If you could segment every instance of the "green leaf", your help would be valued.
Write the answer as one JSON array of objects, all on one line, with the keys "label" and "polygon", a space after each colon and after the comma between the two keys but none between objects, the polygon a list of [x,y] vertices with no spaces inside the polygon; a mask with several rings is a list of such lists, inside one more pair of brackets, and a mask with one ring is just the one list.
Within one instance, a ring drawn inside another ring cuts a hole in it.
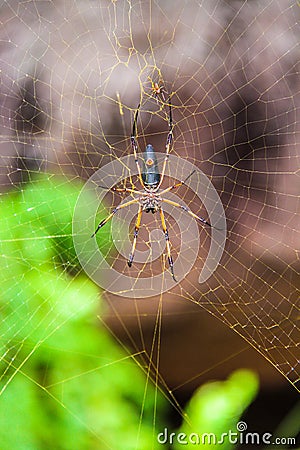
[{"label": "green leaf", "polygon": [[[185,434],[187,443],[184,448],[195,448],[195,442],[198,436],[201,444],[201,448],[211,449],[216,448],[219,439],[222,439],[222,433],[237,432],[237,424],[241,416],[255,397],[258,391],[258,379],[255,373],[249,370],[243,369],[234,372],[225,382],[217,381],[208,383],[202,386],[193,396],[187,408],[187,419],[178,432]],[[228,437],[224,437],[224,442],[220,443],[220,448],[227,450],[233,448],[235,445],[229,442]],[[174,449],[178,450],[182,448],[182,444],[178,443],[175,438],[174,445]],[[196,435],[191,437],[192,442],[188,441],[192,433],[196,433]]]}]

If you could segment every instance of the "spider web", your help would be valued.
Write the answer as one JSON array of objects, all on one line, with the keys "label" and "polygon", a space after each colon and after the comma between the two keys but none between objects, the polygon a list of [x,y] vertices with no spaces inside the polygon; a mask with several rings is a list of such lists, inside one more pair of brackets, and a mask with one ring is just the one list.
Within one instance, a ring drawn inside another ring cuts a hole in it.
[{"label": "spider web", "polygon": [[[26,187],[42,173],[67,175],[69,180],[60,183],[85,183],[102,167],[112,163],[106,177],[94,183],[97,192],[99,181],[114,187],[118,175],[122,180],[116,185],[141,188],[138,178],[123,161],[131,155],[130,136],[134,113],[140,103],[137,140],[141,152],[149,142],[163,155],[168,131],[168,112],[166,102],[169,95],[173,106],[174,138],[171,154],[177,161],[178,176],[174,178],[174,166],[168,166],[163,188],[180,181],[180,172],[186,160],[204,174],[215,188],[225,211],[227,231],[225,247],[218,266],[208,279],[199,283],[199,275],[206,261],[213,236],[210,228],[197,226],[199,248],[196,252],[192,267],[188,268],[194,244],[193,220],[186,221],[183,210],[176,218],[174,210],[166,211],[166,217],[176,269],[183,274],[178,284],[172,283],[158,214],[144,214],[137,247],[137,258],[131,269],[127,267],[126,258],[131,247],[136,205],[105,226],[102,236],[114,233],[114,239],[105,250],[106,258],[118,273],[138,282],[161,275],[153,297],[145,300],[131,291],[109,292],[108,288],[101,293],[106,302],[106,326],[124,342],[131,344],[129,357],[142,354],[139,364],[156,384],[168,390],[169,403],[180,409],[168,385],[173,384],[161,368],[164,349],[162,334],[164,318],[175,327],[177,322],[192,314],[210,313],[239,335],[277,369],[279,373],[300,391],[299,306],[300,280],[299,128],[299,5],[295,2],[279,0],[257,1],[133,1],[67,2],[53,1],[3,1],[1,7],[1,127],[0,182],[3,199],[11,190],[26,197]],[[3,360],[6,366],[2,393],[9,391],[12,380],[24,376],[23,368],[42,343],[61,332],[72,317],[90,307],[80,302],[64,312],[49,302],[50,293],[42,295],[41,288],[36,287],[44,301],[40,304],[22,299],[18,307],[35,332],[44,324],[44,332],[28,354],[20,352],[30,334],[20,338],[16,329],[18,322],[3,320]],[[178,199],[202,217],[209,218],[210,211],[204,207],[206,193],[199,199],[196,194],[203,191],[201,174],[192,182],[175,190]],[[58,261],[51,255],[53,266],[62,270],[60,277],[69,276],[76,264],[71,228],[60,228],[67,256]],[[110,208],[124,201],[126,196],[102,190],[104,204],[90,223],[82,211],[80,216],[91,233]],[[21,283],[13,290],[10,281],[16,282],[8,270],[2,276],[4,305],[22,289]],[[34,287],[36,273],[44,273],[41,265],[32,260],[27,268],[29,286]],[[20,261],[21,255],[4,249],[1,253],[6,265]],[[58,235],[55,228],[45,234],[34,225],[38,240],[47,241]],[[139,254],[155,252],[157,242],[155,261],[139,259]],[[54,314],[54,324],[41,309],[46,303]],[[183,241],[187,247],[179,269],[180,246]],[[20,234],[20,240],[30,247],[35,235],[25,238]],[[16,225],[22,223],[23,213],[15,209]],[[190,375],[177,381],[178,386],[188,386]],[[153,92],[155,82],[164,92],[156,98]],[[16,241],[16,235],[2,236],[2,242]],[[89,305],[97,305],[97,295],[91,295]],[[50,395],[50,390],[40,382],[38,386]],[[40,220],[41,224],[48,220],[46,211]],[[64,192],[63,201],[67,203],[70,197]],[[34,223],[29,214],[25,223]],[[190,347],[196,349],[200,344],[193,342]],[[44,204],[42,184],[39,193]]]}]

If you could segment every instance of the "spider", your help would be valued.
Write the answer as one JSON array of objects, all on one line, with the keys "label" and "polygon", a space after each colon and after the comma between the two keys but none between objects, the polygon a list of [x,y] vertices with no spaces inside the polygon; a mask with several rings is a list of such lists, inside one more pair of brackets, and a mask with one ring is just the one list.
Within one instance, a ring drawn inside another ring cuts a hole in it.
[{"label": "spider", "polygon": [[164,197],[164,194],[183,185],[193,175],[194,171],[183,181],[181,181],[162,190],[160,188],[163,181],[170,152],[172,145],[173,135],[172,107],[170,97],[167,104],[169,109],[168,120],[169,129],[165,146],[165,156],[161,173],[159,172],[156,154],[154,148],[151,144],[147,144],[142,159],[142,169],[138,159],[138,147],[136,139],[137,121],[140,105],[139,104],[135,113],[134,118],[132,131],[130,139],[133,152],[138,173],[138,179],[143,189],[137,190],[135,186],[131,188],[119,188],[113,187],[111,191],[123,193],[128,192],[133,196],[133,199],[126,202],[115,207],[109,215],[101,221],[94,232],[91,237],[95,236],[99,229],[103,227],[120,209],[125,208],[133,204],[138,204],[138,211],[135,224],[132,248],[128,260],[128,266],[131,267],[133,262],[143,212],[148,213],[159,213],[163,232],[165,237],[168,261],[173,280],[176,282],[173,259],[171,253],[171,246],[163,208],[164,203],[180,208],[202,224],[212,227],[210,223],[203,218],[197,215],[184,205],[168,199]]},{"label": "spider", "polygon": [[164,86],[159,84],[159,82],[153,82],[150,78],[151,83],[151,87],[152,91],[153,94],[156,99],[156,100],[158,104],[158,98],[161,94],[162,101],[165,102],[165,90]]}]

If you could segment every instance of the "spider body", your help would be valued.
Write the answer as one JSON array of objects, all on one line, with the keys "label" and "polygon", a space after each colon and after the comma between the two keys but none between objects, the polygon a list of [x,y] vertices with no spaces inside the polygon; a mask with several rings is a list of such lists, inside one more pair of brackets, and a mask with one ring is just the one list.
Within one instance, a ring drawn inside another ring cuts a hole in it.
[{"label": "spider body", "polygon": [[162,201],[159,194],[151,191],[149,191],[146,196],[141,196],[139,200],[141,207],[142,205],[142,210],[146,212],[147,213],[151,212],[154,213],[158,211],[161,206]]},{"label": "spider body", "polygon": [[161,177],[158,168],[157,158],[153,146],[150,144],[148,144],[143,155],[143,163],[142,178],[144,185],[145,190],[151,191],[156,189],[160,182]]},{"label": "spider body", "polygon": [[157,101],[158,103],[158,97],[161,96],[163,101],[164,103],[165,101],[165,97],[164,92],[165,94],[164,86],[159,84],[160,83],[151,81],[152,86],[151,87],[153,94]]},{"label": "spider body", "polygon": [[140,106],[139,104],[134,117],[131,139],[131,144],[137,168],[138,178],[142,188],[140,191],[134,186],[131,188],[111,188],[115,192],[130,193],[133,198],[115,207],[109,215],[100,222],[92,236],[93,237],[120,209],[125,208],[133,204],[138,204],[138,209],[137,218],[135,224],[131,254],[130,252],[127,266],[131,267],[133,262],[136,246],[138,234],[140,228],[142,215],[143,212],[149,213],[150,212],[154,213],[159,212],[161,221],[162,228],[165,238],[168,262],[173,279],[177,281],[174,274],[174,265],[171,253],[170,241],[163,208],[164,203],[180,208],[203,225],[211,226],[209,222],[194,213],[184,205],[165,198],[164,194],[182,185],[193,175],[194,171],[184,180],[168,187],[162,190],[160,188],[163,181],[172,144],[173,136],[173,126],[171,102],[169,98],[168,102],[169,110],[169,131],[167,137],[165,149],[165,157],[163,163],[161,172],[159,171],[157,159],[154,148],[151,144],[147,145],[142,157],[142,169],[140,165],[138,155],[138,148],[136,138],[136,131],[137,119]]}]

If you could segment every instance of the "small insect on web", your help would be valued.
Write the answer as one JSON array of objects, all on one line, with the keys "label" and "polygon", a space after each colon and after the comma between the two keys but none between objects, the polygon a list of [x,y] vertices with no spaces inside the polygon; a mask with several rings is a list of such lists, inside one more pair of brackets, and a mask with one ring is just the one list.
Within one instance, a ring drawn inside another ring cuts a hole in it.
[{"label": "small insect on web", "polygon": [[162,101],[165,102],[165,90],[164,85],[161,84],[161,82],[155,82],[149,77],[151,83],[151,87],[152,93],[158,104],[159,102],[159,97],[161,97]]},{"label": "small insect on web", "polygon": [[143,212],[150,213],[154,213],[159,212],[162,228],[165,238],[169,266],[174,281],[177,282],[174,271],[174,264],[171,252],[170,240],[163,207],[163,203],[180,208],[203,225],[212,226],[208,221],[192,212],[188,207],[164,197],[164,194],[185,184],[188,179],[194,174],[195,170],[184,180],[170,186],[162,190],[160,188],[165,176],[166,168],[173,142],[173,129],[172,106],[170,96],[167,103],[168,109],[168,120],[169,128],[165,146],[165,156],[161,173],[159,172],[157,159],[154,147],[148,143],[142,157],[142,169],[138,159],[138,147],[136,138],[137,130],[137,121],[140,108],[140,103],[138,106],[134,116],[133,126],[130,140],[132,149],[137,167],[138,177],[142,189],[138,190],[134,185],[132,188],[120,188],[112,187],[111,191],[122,193],[129,192],[134,198],[126,202],[115,207],[109,215],[99,223],[92,237],[121,209],[126,208],[133,204],[138,204],[138,211],[135,224],[132,248],[128,260],[128,266],[131,267],[134,259],[138,235],[140,227]]}]

